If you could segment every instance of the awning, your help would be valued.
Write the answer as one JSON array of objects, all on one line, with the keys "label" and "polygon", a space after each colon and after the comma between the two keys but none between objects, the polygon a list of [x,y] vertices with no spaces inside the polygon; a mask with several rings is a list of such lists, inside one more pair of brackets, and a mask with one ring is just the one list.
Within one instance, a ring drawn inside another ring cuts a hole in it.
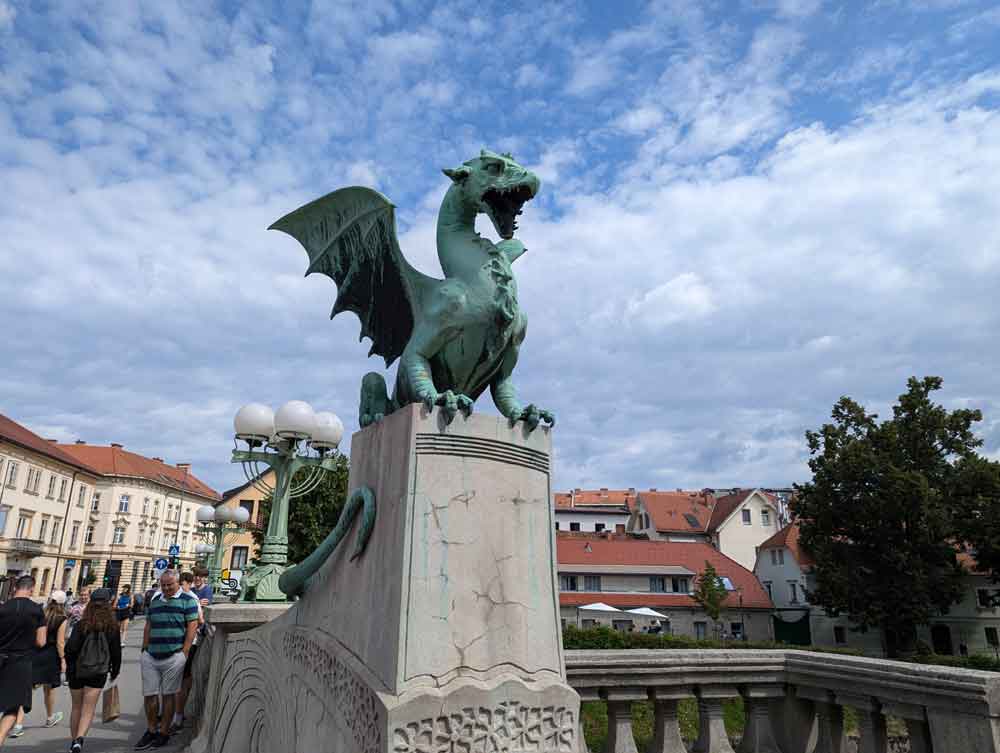
[{"label": "awning", "polygon": [[578,609],[583,610],[619,613],[623,611],[616,608],[600,602],[590,604],[578,607]]},{"label": "awning", "polygon": [[627,610],[628,613],[650,617],[670,620],[669,617],[652,609],[647,607],[639,608]]}]

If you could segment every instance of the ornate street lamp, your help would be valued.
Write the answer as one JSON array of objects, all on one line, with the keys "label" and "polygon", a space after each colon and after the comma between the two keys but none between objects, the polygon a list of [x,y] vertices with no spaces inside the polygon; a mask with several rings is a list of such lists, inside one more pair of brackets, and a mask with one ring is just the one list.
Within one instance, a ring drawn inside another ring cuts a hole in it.
[{"label": "ornate street lamp", "polygon": [[197,510],[196,517],[202,528],[203,536],[212,543],[199,543],[195,548],[196,559],[204,560],[209,570],[209,578],[214,590],[219,591],[222,586],[220,581],[227,534],[235,534],[242,531],[249,520],[249,512],[243,507],[232,508],[223,506],[204,505]]},{"label": "ornate street lamp", "polygon": [[[242,578],[243,599],[247,601],[284,601],[288,598],[279,588],[278,583],[281,573],[288,568],[288,525],[289,503],[291,499],[309,493],[319,485],[325,474],[337,468],[337,448],[343,436],[343,425],[335,413],[315,411],[304,401],[288,401],[274,414],[268,406],[254,403],[241,407],[234,420],[236,446],[231,461],[241,463],[248,481],[258,490],[272,497],[270,517],[258,564]],[[276,473],[273,487],[263,481],[262,464],[268,466]],[[293,479],[298,471],[308,467],[308,473],[293,486]],[[240,441],[247,443],[248,450],[240,450]]]}]

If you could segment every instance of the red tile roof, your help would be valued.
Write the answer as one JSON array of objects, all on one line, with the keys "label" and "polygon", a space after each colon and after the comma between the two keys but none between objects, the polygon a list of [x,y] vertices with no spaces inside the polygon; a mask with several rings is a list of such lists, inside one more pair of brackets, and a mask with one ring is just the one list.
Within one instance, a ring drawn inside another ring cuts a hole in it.
[{"label": "red tile roof", "polygon": [[605,489],[591,490],[575,489],[569,492],[558,492],[554,494],[555,508],[560,509],[567,509],[578,507],[595,505],[625,507],[632,511],[637,494],[636,489],[618,490]]},{"label": "red tile roof", "polygon": [[816,563],[801,545],[799,539],[799,525],[797,520],[783,528],[759,546],[759,550],[786,548],[790,550],[800,566],[805,567],[811,567]]},{"label": "red tile roof", "polygon": [[58,445],[62,450],[76,458],[80,462],[97,469],[101,474],[142,478],[216,501],[220,500],[220,495],[193,475],[188,468],[181,468],[127,451],[120,446],[99,446],[82,444]]},{"label": "red tile roof", "polygon": [[[645,540],[626,535],[576,534],[558,533],[557,538],[557,561],[559,565],[632,566],[641,575],[643,566],[679,566],[698,574],[704,569],[706,561],[712,564],[719,576],[728,577],[737,589],[742,589],[744,608],[770,609],[773,605],[766,592],[753,573],[708,544]],[[629,594],[568,592],[560,594],[560,604],[571,606],[599,601],[614,606],[674,606],[697,607],[697,603],[689,595],[641,593]],[[735,591],[727,596],[726,607],[739,607],[739,597]]]},{"label": "red tile roof", "polygon": [[[666,492],[654,491],[643,491],[638,493],[638,499],[649,513],[653,525],[657,531],[685,533],[706,533],[711,516],[714,499],[711,495],[693,491]],[[686,516],[694,516],[690,522]],[[693,521],[697,526],[692,525]]]},{"label": "red tile roof", "polygon": [[63,451],[59,445],[43,438],[4,415],[0,414],[0,438],[26,449],[42,454],[52,459],[90,473],[99,474],[97,470],[85,462]]}]

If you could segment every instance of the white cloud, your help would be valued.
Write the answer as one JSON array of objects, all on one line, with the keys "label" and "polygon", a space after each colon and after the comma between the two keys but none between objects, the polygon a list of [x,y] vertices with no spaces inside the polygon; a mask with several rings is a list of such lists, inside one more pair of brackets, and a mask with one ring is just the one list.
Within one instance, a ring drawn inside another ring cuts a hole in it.
[{"label": "white cloud", "polygon": [[0,1],[0,30],[1,30],[13,27],[17,12],[15,8],[8,2],[4,1]]},{"label": "white cloud", "polygon": [[659,108],[647,104],[625,112],[614,121],[613,125],[622,130],[636,134],[644,133],[662,124],[665,117]]},{"label": "white cloud", "polygon": [[697,274],[687,271],[629,301],[626,306],[626,320],[650,330],[660,330],[672,324],[700,319],[710,314],[717,308],[710,289]]},{"label": "white cloud", "polygon": [[549,77],[543,72],[539,66],[533,63],[527,63],[518,68],[515,80],[515,85],[520,88],[537,88],[545,84]]}]

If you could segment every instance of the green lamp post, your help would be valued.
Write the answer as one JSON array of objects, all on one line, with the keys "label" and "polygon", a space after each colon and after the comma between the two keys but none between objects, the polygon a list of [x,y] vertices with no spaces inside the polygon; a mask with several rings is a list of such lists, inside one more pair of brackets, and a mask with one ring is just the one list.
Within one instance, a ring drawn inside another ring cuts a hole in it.
[{"label": "green lamp post", "polygon": [[223,589],[221,577],[226,539],[227,534],[235,534],[243,531],[249,519],[249,512],[243,507],[232,508],[223,506],[204,505],[197,510],[196,517],[202,528],[202,534],[207,543],[196,545],[196,558],[204,558],[209,571],[209,580],[215,593],[221,593]]},{"label": "green lamp post", "polygon": [[[285,601],[288,597],[280,589],[278,583],[280,576],[288,567],[288,520],[290,499],[310,492],[318,486],[325,473],[336,470],[336,449],[343,435],[343,426],[339,418],[331,412],[314,412],[311,406],[302,401],[289,401],[274,414],[268,406],[252,403],[241,408],[234,419],[236,444],[231,461],[242,464],[246,477],[255,488],[272,497],[271,511],[267,530],[258,563],[243,577],[241,587],[243,601]],[[270,467],[275,473],[274,487],[264,483],[261,465]],[[293,480],[300,469],[308,469],[308,473],[293,485]],[[248,450],[240,449],[240,442],[246,443]]]}]

